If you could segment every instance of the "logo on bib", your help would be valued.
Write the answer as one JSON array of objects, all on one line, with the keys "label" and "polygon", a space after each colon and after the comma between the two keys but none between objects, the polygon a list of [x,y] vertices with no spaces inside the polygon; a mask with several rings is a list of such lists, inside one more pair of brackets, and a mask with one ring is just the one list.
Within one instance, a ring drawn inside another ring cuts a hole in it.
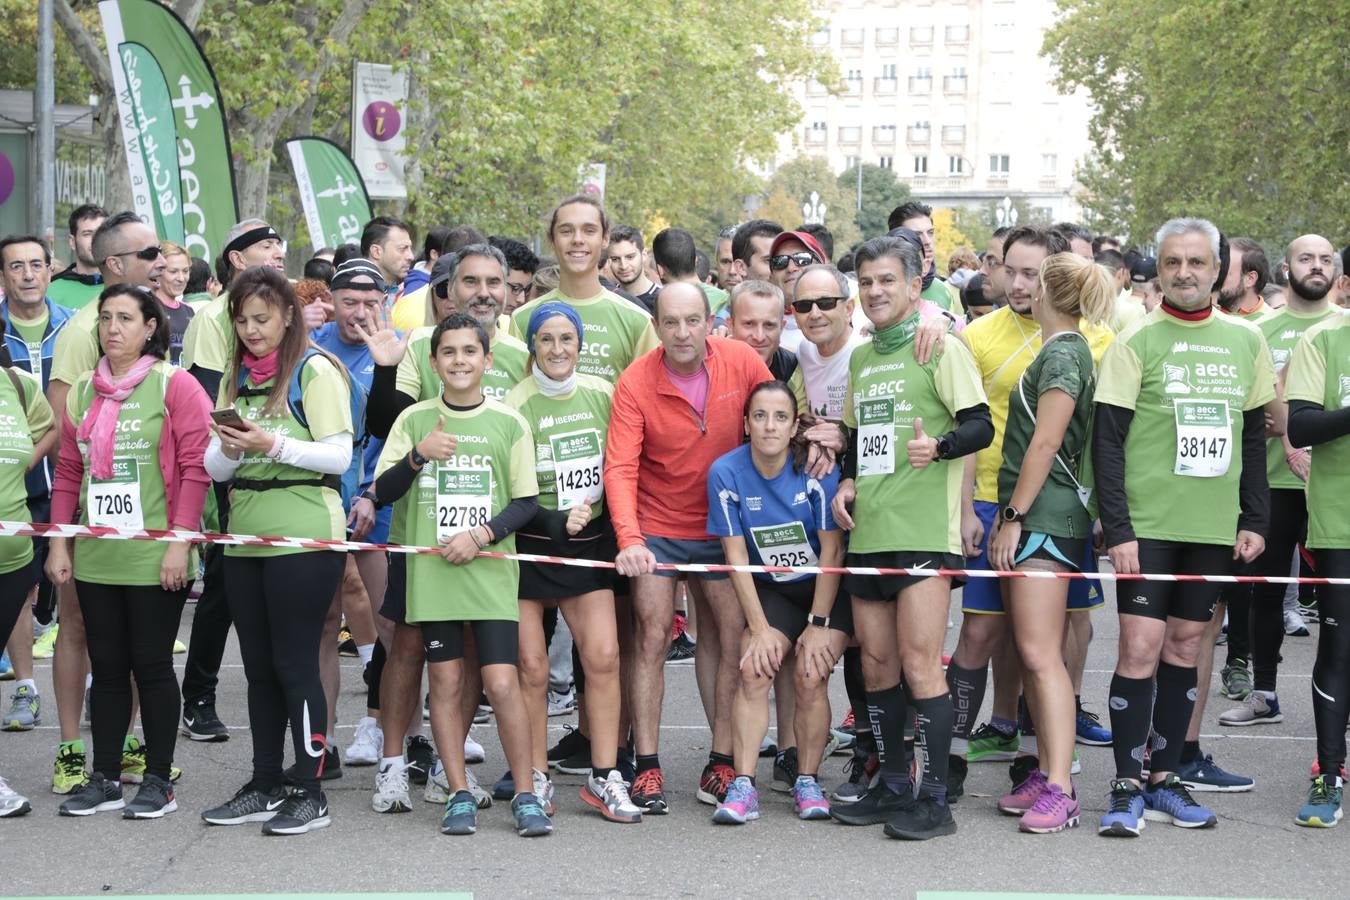
[{"label": "logo on bib", "polygon": [[1350,406],[1350,376],[1344,375],[1339,376],[1339,388],[1342,408]]},{"label": "logo on bib", "polygon": [[[1163,363],[1164,390],[1165,394],[1189,394],[1192,390],[1187,379],[1187,371],[1185,367]],[[1185,342],[1180,342],[1180,346],[1185,347]],[[1176,352],[1176,346],[1173,351]]]}]

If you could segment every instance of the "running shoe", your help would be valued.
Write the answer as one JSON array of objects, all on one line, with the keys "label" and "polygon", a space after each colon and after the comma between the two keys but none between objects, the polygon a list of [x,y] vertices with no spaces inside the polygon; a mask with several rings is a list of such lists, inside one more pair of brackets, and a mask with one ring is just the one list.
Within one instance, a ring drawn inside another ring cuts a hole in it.
[{"label": "running shoe", "polygon": [[83,786],[89,780],[85,769],[86,759],[82,741],[78,740],[64,743],[60,746],[55,762],[52,781],[52,793],[64,795],[69,794]]},{"label": "running shoe", "polygon": [[926,840],[941,836],[955,834],[956,826],[948,805],[925,795],[918,798],[895,814],[886,824],[883,830],[888,837],[905,840]]},{"label": "running shoe", "polygon": [[485,751],[481,743],[475,740],[472,735],[472,725],[466,735],[463,749],[466,764],[474,764],[483,762],[485,759]]},{"label": "running shoe", "polygon": [[0,649],[0,681],[15,679],[15,672],[8,654],[7,650]]},{"label": "running shoe", "polygon": [[1333,776],[1319,776],[1314,778],[1310,787],[1307,801],[1300,809],[1295,820],[1297,824],[1306,827],[1329,828],[1334,827],[1343,817],[1341,806],[1343,794],[1343,780]]},{"label": "running shoe", "polygon": [[903,810],[911,806],[916,802],[912,793],[908,791],[898,793],[889,789],[884,784],[880,784],[861,799],[852,803],[837,803],[831,806],[830,815],[836,820],[846,825],[863,826],[882,824],[888,822]]},{"label": "running shoe", "polygon": [[473,835],[476,831],[477,803],[469,791],[459,791],[448,800],[440,826],[441,833],[448,835]]},{"label": "running shoe", "polygon": [[185,701],[180,732],[185,736],[196,742],[227,742],[230,736],[227,728],[220,719],[216,712],[214,700],[210,698],[203,698],[195,701]]},{"label": "running shoe", "polygon": [[797,747],[790,747],[776,754],[773,770],[773,778],[770,786],[772,790],[782,793],[791,793],[799,775],[799,768]]},{"label": "running shoe", "polygon": [[11,696],[10,710],[0,720],[0,726],[6,731],[30,731],[40,722],[40,698],[35,690],[26,685],[21,685]]},{"label": "running shoe", "polygon": [[[616,758],[616,767],[620,773],[625,784],[631,788],[636,776],[636,763],[633,751],[626,747],[617,749]],[[562,771],[561,764],[558,771]]]},{"label": "running shoe", "polygon": [[1107,836],[1138,837],[1145,827],[1145,801],[1143,793],[1138,786],[1124,780],[1112,781],[1107,811],[1100,821],[1098,831],[1099,835]]},{"label": "running shoe", "polygon": [[364,716],[358,721],[352,741],[344,755],[346,766],[368,766],[377,764],[381,759],[383,748],[383,733],[374,717]]},{"label": "running shoe", "polygon": [[59,623],[53,623],[37,636],[33,646],[33,659],[49,659],[53,657],[56,641],[59,634]]},{"label": "running shoe", "polygon": [[1060,785],[1047,783],[1033,805],[1022,815],[1018,829],[1023,832],[1043,834],[1058,832],[1079,826],[1080,812],[1080,805],[1073,792],[1066,793]]},{"label": "running shoe", "polygon": [[15,792],[4,778],[0,776],[0,818],[21,816],[31,811],[31,805],[27,798]]},{"label": "running shoe", "polygon": [[297,835],[328,827],[331,823],[327,801],[321,790],[312,792],[293,786],[284,801],[270,820],[263,824],[262,833],[266,835]]},{"label": "running shoe", "polygon": [[830,807],[817,780],[809,776],[799,776],[793,785],[792,794],[799,819],[807,820],[830,819]]},{"label": "running shoe", "polygon": [[515,784],[513,774],[509,769],[494,783],[491,793],[494,800],[511,800],[516,794]]},{"label": "running shoe", "polygon": [[265,791],[250,783],[245,785],[228,802],[202,812],[202,819],[210,825],[229,826],[257,822],[267,822],[275,815],[287,798],[286,789],[279,787]]},{"label": "running shoe", "polygon": [[1033,807],[1043,791],[1047,783],[1047,779],[1038,767],[1030,770],[1023,779],[1016,784],[1011,792],[1003,796],[998,802],[998,809],[1005,814],[1022,816]]},{"label": "running shoe", "polygon": [[852,733],[856,731],[856,720],[853,708],[850,706],[847,711],[845,716],[837,728],[839,730]]},{"label": "running shoe", "polygon": [[140,785],[135,798],[126,804],[123,810],[123,819],[158,819],[178,809],[171,783],[151,774],[147,774]]},{"label": "running shoe", "polygon": [[775,741],[767,735],[762,740],[758,756],[761,758],[775,758],[778,752],[778,747]]},{"label": "running shoe", "polygon": [[536,769],[532,769],[532,790],[545,814],[551,817],[556,813],[555,794],[555,787],[546,773]]},{"label": "running shoe", "polygon": [[1245,792],[1254,789],[1254,779],[1225,771],[1215,762],[1210,754],[1205,754],[1202,758],[1188,763],[1184,762],[1179,765],[1176,773],[1188,790],[1196,792]]},{"label": "running shoe", "polygon": [[826,756],[851,754],[857,739],[852,730],[844,730],[836,728],[830,728],[830,739],[827,743],[827,749]]},{"label": "running shoe", "polygon": [[[489,809],[494,802],[490,792],[481,787],[472,770],[465,768],[465,775],[468,789],[477,802],[479,809]],[[441,769],[443,775],[443,767],[438,759],[437,769]],[[432,780],[428,778],[428,790],[431,790]],[[448,794],[448,781],[446,787]]]},{"label": "running shoe", "polygon": [[1291,609],[1285,609],[1283,615],[1283,619],[1285,634],[1289,636],[1297,636],[1299,637],[1308,636],[1310,632],[1304,619],[1297,610]]},{"label": "running shoe", "polygon": [[[329,781],[336,780],[342,777],[342,763],[336,747],[326,746],[324,752],[319,778],[320,781]],[[298,763],[286,769],[283,774],[287,784],[296,784],[300,778]]]},{"label": "running shoe", "polygon": [[104,811],[120,810],[125,806],[121,785],[118,781],[105,779],[101,773],[96,772],[91,774],[84,785],[59,807],[59,814],[63,816],[87,816]]},{"label": "running shoe", "polygon": [[709,805],[717,806],[725,800],[727,792],[731,783],[736,777],[733,767],[726,764],[711,764],[706,765],[701,776],[697,796],[698,800]]},{"label": "running shoe", "polygon": [[406,767],[392,764],[386,769],[376,773],[375,788],[371,803],[372,809],[378,813],[395,813],[411,811],[409,779]]},{"label": "running shoe", "polygon": [[879,758],[875,753],[863,758],[855,752],[855,755],[845,762],[844,770],[848,778],[831,792],[831,798],[838,803],[853,803],[862,799],[876,782],[879,765]]},{"label": "running shoe", "polygon": [[485,724],[491,719],[492,713],[492,708],[485,701],[476,708],[473,719],[473,724]]},{"label": "running shoe", "polygon": [[1267,698],[1262,691],[1252,690],[1240,706],[1220,714],[1218,720],[1221,725],[1240,727],[1278,723],[1284,719],[1277,698],[1273,693]]},{"label": "running shoe", "polygon": [[563,725],[564,733],[557,743],[547,750],[547,759],[550,766],[557,769],[562,761],[583,751],[587,761],[587,773],[570,772],[566,774],[589,774],[590,741],[580,730],[570,725]]},{"label": "running shoe", "polygon": [[1079,753],[1075,746],[1071,762],[1070,775],[1076,775],[1081,774],[1082,768]]},{"label": "running shoe", "polygon": [[697,644],[684,633],[680,633],[671,643],[667,655],[667,662],[680,662],[694,658]]},{"label": "running shoe", "polygon": [[1150,785],[1144,792],[1145,806],[1144,816],[1146,820],[1166,822],[1185,828],[1201,828],[1212,827],[1217,824],[1217,817],[1212,811],[1195,802],[1177,773],[1170,773],[1164,782]]},{"label": "running shoe", "polygon": [[948,762],[947,789],[947,801],[952,804],[957,803],[964,794],[964,784],[968,775],[968,763],[966,759],[953,755],[949,755]]},{"label": "running shoe", "polygon": [[1235,658],[1232,663],[1221,668],[1221,693],[1230,700],[1244,700],[1251,693],[1253,686],[1251,673],[1246,660],[1241,658]]},{"label": "running shoe", "polygon": [[359,657],[357,645],[349,629],[345,625],[339,630],[338,637],[339,646],[338,651],[339,655],[345,657]]},{"label": "running shoe", "polygon": [[757,789],[746,776],[739,776],[733,779],[726,792],[725,799],[718,805],[712,816],[712,822],[719,824],[743,824],[759,818],[759,802]]},{"label": "running shoe", "polygon": [[538,798],[534,793],[519,793],[512,801],[512,811],[518,835],[524,837],[535,837],[548,835],[552,832],[553,826]]},{"label": "running shoe", "polygon": [[548,704],[547,713],[548,717],[557,717],[569,715],[576,711],[576,696],[574,688],[569,688],[566,693],[559,693],[550,689],[547,696]]},{"label": "running shoe", "polygon": [[1080,706],[1077,711],[1076,728],[1076,742],[1081,745],[1092,746],[1110,746],[1112,742],[1112,731],[1102,725],[1098,715],[1085,709]]},{"label": "running shoe", "polygon": [[972,734],[968,742],[967,760],[971,763],[1008,761],[1016,757],[1020,744],[1020,734],[1015,730],[1008,734],[990,723],[985,723],[977,728]]},{"label": "running shoe", "polygon": [[[444,805],[449,801],[451,794],[447,775],[442,761],[438,759],[428,778],[427,784],[423,792],[423,798],[425,802]],[[492,807],[493,799],[490,793],[481,787],[472,771],[466,767],[465,776],[469,792],[474,798],[480,810]]]},{"label": "running shoe", "polygon": [[664,791],[664,780],[661,768],[651,768],[636,774],[632,785],[631,798],[632,802],[647,814],[663,815],[668,812],[668,804]]},{"label": "running shoe", "polygon": [[641,822],[643,810],[632,801],[628,788],[618,770],[611,770],[606,779],[590,776],[580,790],[580,796],[583,801],[600,812],[603,817],[610,821],[628,824]]},{"label": "running shoe", "polygon": [[409,777],[412,783],[419,785],[425,785],[428,774],[434,766],[437,756],[429,740],[424,735],[416,735],[408,739],[406,747],[406,756],[408,763]]}]

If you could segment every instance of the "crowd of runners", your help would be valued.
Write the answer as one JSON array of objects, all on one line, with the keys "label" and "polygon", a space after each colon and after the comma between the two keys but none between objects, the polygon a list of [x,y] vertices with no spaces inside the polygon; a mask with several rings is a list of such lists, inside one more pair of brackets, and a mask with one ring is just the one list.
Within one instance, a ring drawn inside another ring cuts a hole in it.
[{"label": "crowd of runners", "polygon": [[[936,259],[932,209],[916,201],[894,209],[885,232],[841,252],[826,227],[754,220],[723,230],[708,248],[678,226],[652,235],[611,221],[593,196],[562,200],[543,227],[543,250],[466,225],[427,229],[377,216],[355,243],[319,253],[288,279],[282,234],[257,218],[238,222],[212,265],[161,239],[138,216],[83,206],[69,218],[69,267],[33,235],[0,239],[5,378],[0,378],[0,520],[263,535],[436,548],[421,554],[73,537],[0,537],[0,675],[15,681],[0,727],[28,732],[45,716],[60,727],[55,746],[4,738],[5,755],[52,753],[51,785],[0,783],[0,817],[21,816],[49,786],[60,815],[158,818],[177,810],[175,743],[232,739],[215,710],[222,657],[233,627],[246,678],[252,773],[234,795],[192,811],[212,827],[258,823],[266,834],[299,834],[332,824],[323,784],[353,767],[371,766],[373,813],[408,812],[414,791],[443,806],[442,833],[470,835],[494,800],[507,802],[518,834],[541,837],[557,827],[553,771],[584,776],[579,798],[600,817],[624,825],[697,808],[669,786],[660,756],[666,661],[693,655],[711,746],[695,795],[719,824],[759,819],[760,757],[772,756],[770,789],[790,794],[799,818],[882,828],[900,840],[952,835],[970,763],[1007,760],[1010,784],[996,806],[1030,833],[1078,826],[1081,792],[1110,791],[1099,834],[1137,837],[1148,820],[1201,829],[1218,821],[1194,794],[1252,790],[1253,779],[1223,769],[1198,741],[1219,643],[1223,727],[1281,722],[1276,686],[1282,638],[1319,622],[1312,691],[1317,747],[1306,798],[1281,798],[1302,826],[1330,827],[1340,820],[1350,696],[1350,587],[1151,580],[1118,583],[1119,646],[1107,696],[1082,698],[1083,669],[1104,592],[1091,578],[959,578],[912,569],[1095,573],[1103,556],[1117,573],[1350,577],[1350,333],[1347,253],[1311,233],[1276,254],[1194,217],[1162,222],[1146,254],[1072,224],[1000,228],[987,245]],[[367,707],[345,749],[335,741],[340,653],[360,659]],[[1111,746],[1115,773],[1108,786],[1075,784],[1079,745]],[[509,768],[490,786],[473,776],[490,716]],[[964,611],[953,655],[942,654],[953,589]],[[52,657],[53,698],[39,696],[33,659]],[[549,746],[548,718],[575,711],[579,725]],[[851,709],[831,709],[828,681],[840,671]],[[845,755],[844,780],[822,781],[824,758]],[[761,568],[753,573],[670,568],[723,563]],[[606,564],[586,566],[515,560],[517,553]],[[176,640],[188,600],[196,603],[186,648]],[[977,727],[992,666],[992,715]],[[180,685],[173,654],[187,652]]]}]

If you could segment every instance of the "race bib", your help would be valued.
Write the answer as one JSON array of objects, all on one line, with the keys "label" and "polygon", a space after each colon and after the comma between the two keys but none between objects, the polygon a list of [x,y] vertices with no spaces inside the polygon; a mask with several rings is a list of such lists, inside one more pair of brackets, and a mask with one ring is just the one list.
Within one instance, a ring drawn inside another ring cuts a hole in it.
[{"label": "race bib", "polygon": [[1189,477],[1220,477],[1228,471],[1232,457],[1232,439],[1228,405],[1224,401],[1188,400],[1175,399],[1174,404],[1177,445],[1174,474]]},{"label": "race bib", "polygon": [[859,476],[892,474],[895,470],[895,448],[894,399],[888,398],[861,401],[859,408],[859,423],[858,442],[859,456],[857,472]]},{"label": "race bib", "polygon": [[555,483],[559,510],[563,511],[596,502],[603,496],[603,456],[598,432],[594,428],[551,437],[550,441],[555,469]]},{"label": "race bib", "polygon": [[112,478],[106,479],[90,479],[87,492],[87,510],[89,522],[92,526],[111,527],[138,530],[144,529],[144,521],[138,467],[135,458],[114,458]]},{"label": "race bib", "polygon": [[492,485],[492,472],[487,467],[451,469],[443,466],[437,470],[436,512],[436,535],[438,543],[443,544],[455,535],[475,527],[487,524],[491,517]]},{"label": "race bib", "polygon": [[[764,564],[771,566],[816,566],[818,559],[810,544],[802,522],[792,522],[784,524],[751,528],[751,538]],[[771,573],[773,580],[783,582],[801,578],[801,575],[790,573]]]}]

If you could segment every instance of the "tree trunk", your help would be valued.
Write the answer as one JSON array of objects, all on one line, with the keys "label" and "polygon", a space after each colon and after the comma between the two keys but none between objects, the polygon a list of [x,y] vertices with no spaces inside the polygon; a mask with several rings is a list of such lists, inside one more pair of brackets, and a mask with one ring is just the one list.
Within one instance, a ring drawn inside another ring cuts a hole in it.
[{"label": "tree trunk", "polygon": [[100,95],[100,106],[96,115],[97,131],[103,143],[107,162],[104,206],[113,211],[132,208],[132,194],[113,82],[108,60],[90,31],[71,7],[68,0],[55,0],[54,15],[73,46],[81,62],[93,78]]}]

